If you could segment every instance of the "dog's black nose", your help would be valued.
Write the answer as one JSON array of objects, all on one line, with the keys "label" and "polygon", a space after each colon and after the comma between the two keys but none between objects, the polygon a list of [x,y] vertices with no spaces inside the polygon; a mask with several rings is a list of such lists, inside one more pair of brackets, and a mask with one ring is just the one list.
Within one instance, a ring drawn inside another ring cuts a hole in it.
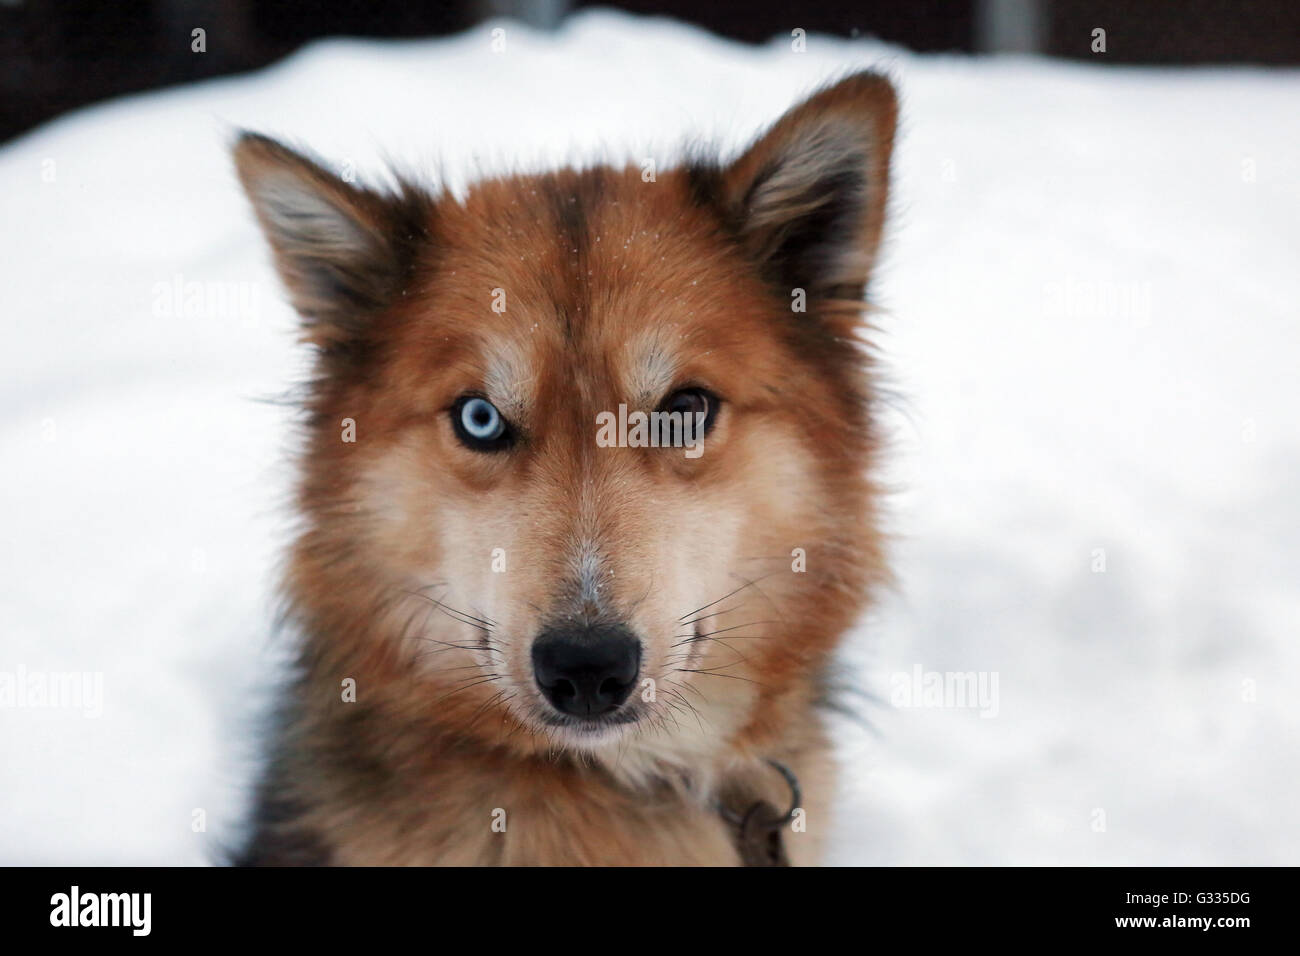
[{"label": "dog's black nose", "polygon": [[532,649],[532,661],[537,682],[548,701],[563,714],[581,717],[594,717],[613,711],[627,699],[636,681],[640,664],[640,643],[629,629],[621,625],[592,625],[565,624],[544,629],[535,640]]}]

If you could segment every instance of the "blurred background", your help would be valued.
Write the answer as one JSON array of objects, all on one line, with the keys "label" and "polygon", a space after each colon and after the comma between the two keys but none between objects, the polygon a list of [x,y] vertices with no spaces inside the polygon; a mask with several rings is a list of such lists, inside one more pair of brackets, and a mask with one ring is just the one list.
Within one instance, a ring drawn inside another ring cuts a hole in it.
[{"label": "blurred background", "polygon": [[[1105,28],[1107,64],[1300,64],[1300,4],[1292,0],[1025,0],[892,0],[745,0],[630,0],[594,3],[577,0],[440,0],[436,2],[361,3],[349,0],[0,0],[0,142],[61,113],[116,95],[256,69],[282,58],[314,39],[325,37],[415,38],[456,34],[488,18],[507,17],[541,29],[557,29],[570,14],[595,6],[670,17],[744,43],[759,43],[794,29],[851,38],[870,36],[920,52],[1034,52],[1062,58],[1093,59],[1093,29]],[[204,55],[194,56],[192,30],[206,30]]]}]

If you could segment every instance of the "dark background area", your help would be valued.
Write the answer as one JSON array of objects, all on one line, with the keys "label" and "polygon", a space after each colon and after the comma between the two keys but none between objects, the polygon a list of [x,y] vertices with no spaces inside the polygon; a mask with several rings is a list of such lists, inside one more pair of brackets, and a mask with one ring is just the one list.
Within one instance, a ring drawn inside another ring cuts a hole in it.
[{"label": "dark background area", "polygon": [[[627,0],[589,4],[580,0],[448,0],[429,3],[344,0],[0,0],[0,142],[71,109],[117,95],[259,68],[320,37],[408,38],[456,33],[492,16],[511,16],[542,28],[554,28],[571,12],[592,6],[617,7],[634,13],[672,16],[742,42],[757,43],[800,27],[810,33],[877,37],[921,52],[1029,52],[1115,64],[1300,64],[1300,0],[867,0]],[[1092,30],[1106,29],[1106,54],[1092,53]],[[206,52],[191,51],[191,30],[206,30]]]}]

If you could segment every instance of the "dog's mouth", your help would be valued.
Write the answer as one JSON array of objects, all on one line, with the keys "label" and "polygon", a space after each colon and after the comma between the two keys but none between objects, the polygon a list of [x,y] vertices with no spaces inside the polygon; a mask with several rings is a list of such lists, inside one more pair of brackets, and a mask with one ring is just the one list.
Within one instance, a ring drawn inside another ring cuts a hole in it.
[{"label": "dog's mouth", "polygon": [[578,717],[559,713],[544,705],[533,716],[544,737],[560,747],[592,752],[611,746],[615,746],[640,723],[645,715],[644,709],[630,702],[617,710],[594,717]]},{"label": "dog's mouth", "polygon": [[606,732],[638,722],[643,716],[638,707],[626,706],[614,712],[592,717],[577,717],[551,712],[541,714],[541,722],[552,728],[561,728],[582,737],[591,737],[600,736]]}]

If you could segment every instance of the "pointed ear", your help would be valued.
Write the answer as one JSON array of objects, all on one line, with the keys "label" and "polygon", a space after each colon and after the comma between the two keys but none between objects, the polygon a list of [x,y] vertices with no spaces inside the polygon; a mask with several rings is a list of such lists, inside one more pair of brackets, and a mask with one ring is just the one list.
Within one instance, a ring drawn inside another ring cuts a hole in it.
[{"label": "pointed ear", "polygon": [[892,85],[881,75],[863,71],[837,83],[790,110],[724,173],[724,188],[733,221],[747,248],[772,280],[785,288],[805,288],[810,298],[862,298],[875,261],[886,211],[890,161],[898,107]]},{"label": "pointed ear", "polygon": [[413,195],[389,196],[348,184],[318,164],[269,138],[245,132],[233,149],[236,170],[273,252],[276,266],[287,288],[291,302],[304,319],[307,337],[325,349],[348,344],[363,330],[368,317],[397,296],[414,254],[414,241],[423,235],[424,223],[420,222]]}]

